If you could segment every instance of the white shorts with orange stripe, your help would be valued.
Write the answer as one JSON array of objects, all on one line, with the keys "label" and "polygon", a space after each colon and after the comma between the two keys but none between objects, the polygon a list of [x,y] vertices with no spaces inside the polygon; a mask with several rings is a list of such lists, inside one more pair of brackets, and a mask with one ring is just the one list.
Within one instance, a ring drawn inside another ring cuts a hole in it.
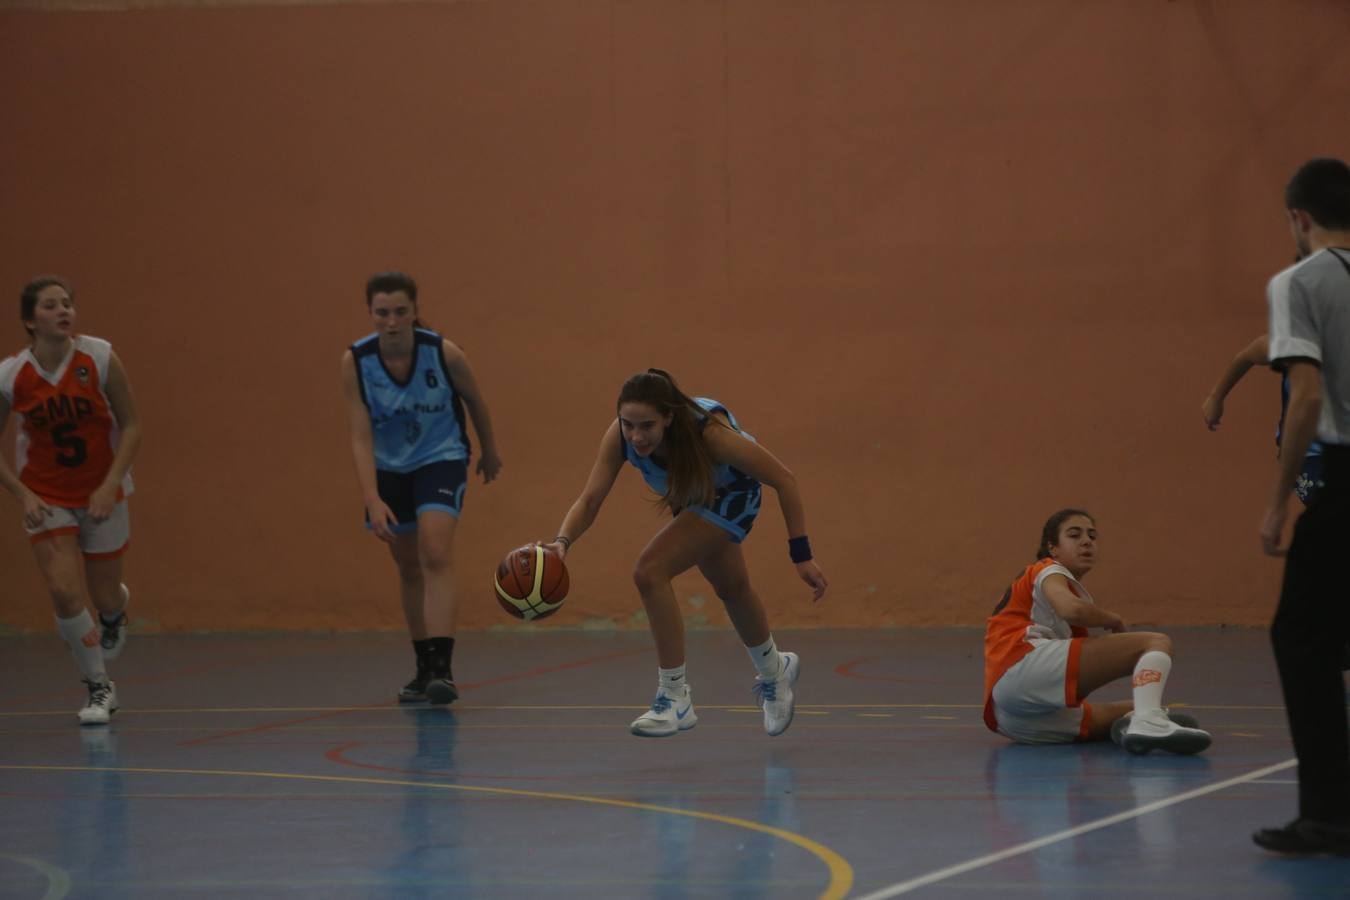
[{"label": "white shorts with orange stripe", "polygon": [[1086,738],[1091,722],[1090,706],[1077,698],[1077,670],[1082,638],[1067,640],[1047,640],[1040,644],[1006,672],[993,687],[992,696],[999,732],[1020,743],[1065,743]]},{"label": "white shorts with orange stripe", "polygon": [[110,559],[121,555],[129,544],[130,526],[127,502],[123,500],[117,503],[109,517],[99,523],[89,517],[87,508],[71,508],[52,506],[42,525],[35,529],[25,527],[31,541],[35,542],[66,534],[76,535],[78,544],[85,557],[91,559]]}]

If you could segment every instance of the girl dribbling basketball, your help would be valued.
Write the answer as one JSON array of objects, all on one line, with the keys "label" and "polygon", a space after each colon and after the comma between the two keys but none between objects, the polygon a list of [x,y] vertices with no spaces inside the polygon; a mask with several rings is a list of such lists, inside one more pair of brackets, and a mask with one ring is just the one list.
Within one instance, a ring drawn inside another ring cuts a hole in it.
[{"label": "girl dribbling basketball", "polygon": [[745,431],[727,408],[713,399],[687,397],[667,372],[651,369],[626,380],[618,396],[616,420],[607,428],[585,487],[566,515],[551,548],[563,556],[593,522],[625,461],[635,467],[675,517],[651,539],[636,563],[633,577],[645,607],[658,658],[658,686],[651,707],[630,725],[633,735],[663,738],[691,728],[698,722],[685,672],[684,625],[671,582],[675,576],[696,565],[720,598],[757,671],[754,688],[768,735],[780,735],[792,722],[795,703],[793,689],[800,667],[797,654],[777,650],[762,602],[750,582],[741,547],[760,509],[762,483],[776,489],[788,531],[790,559],[818,601],[828,585],[812,554],[806,532],[804,509],[795,477],[782,463]]}]

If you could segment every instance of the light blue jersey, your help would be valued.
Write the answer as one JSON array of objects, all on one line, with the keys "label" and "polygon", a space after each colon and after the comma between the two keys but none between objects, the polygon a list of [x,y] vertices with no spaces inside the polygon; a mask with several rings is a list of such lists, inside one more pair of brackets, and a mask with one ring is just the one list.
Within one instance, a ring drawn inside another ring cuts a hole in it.
[{"label": "light blue jersey", "polygon": [[[719,464],[714,469],[715,498],[710,506],[694,506],[689,508],[690,512],[715,524],[727,532],[733,542],[739,543],[745,539],[752,527],[760,508],[762,491],[760,481],[728,464]],[[667,489],[667,474],[665,469],[650,457],[640,457],[619,431],[625,458],[642,473],[645,482],[652,490],[664,496]],[[743,430],[729,410],[717,401],[707,398],[697,397],[693,400],[706,412],[701,421],[705,425],[709,416],[719,412],[725,415],[732,428],[745,439],[755,441],[754,437]]]},{"label": "light blue jersey", "polygon": [[414,359],[407,382],[399,382],[390,373],[378,352],[378,335],[372,334],[354,343],[351,348],[362,399],[371,417],[375,465],[378,470],[406,474],[430,463],[468,459],[470,450],[462,403],[454,389],[442,355],[443,337],[429,330],[417,329],[415,333]]}]

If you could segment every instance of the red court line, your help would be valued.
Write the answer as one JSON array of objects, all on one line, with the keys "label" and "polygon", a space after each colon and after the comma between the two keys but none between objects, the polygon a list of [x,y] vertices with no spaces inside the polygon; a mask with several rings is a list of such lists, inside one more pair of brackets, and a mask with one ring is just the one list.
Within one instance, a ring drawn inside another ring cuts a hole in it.
[{"label": "red court line", "polygon": [[913,684],[949,684],[952,682],[933,679],[924,679],[877,675],[865,675],[853,671],[854,667],[874,659],[874,657],[862,657],[842,663],[835,667],[835,673],[841,676],[859,680],[891,682]]},{"label": "red court line", "polygon": [[[558,776],[543,775],[534,776],[520,775],[480,775],[455,771],[423,770],[384,766],[372,763],[358,762],[345,756],[346,752],[359,746],[363,746],[365,742],[349,742],[332,748],[324,753],[325,759],[337,764],[360,769],[365,769],[405,775],[463,779],[473,779],[502,781],[558,782]],[[607,779],[602,783],[613,783],[613,779]]]},{"label": "red court line", "polygon": [[[649,647],[622,651],[551,666],[543,666],[478,682],[457,683],[457,687],[461,692],[566,670],[586,667],[591,665],[641,653],[646,654],[650,652]],[[216,733],[178,743],[179,746],[194,746],[238,736],[263,732],[373,709],[389,708],[391,704],[388,700],[357,707],[261,725],[248,728]]]}]

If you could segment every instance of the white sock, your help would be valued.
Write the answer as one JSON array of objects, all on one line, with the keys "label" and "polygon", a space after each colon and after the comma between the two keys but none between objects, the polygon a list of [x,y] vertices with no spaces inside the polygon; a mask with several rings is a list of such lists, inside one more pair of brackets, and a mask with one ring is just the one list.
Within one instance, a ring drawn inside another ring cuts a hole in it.
[{"label": "white sock", "polygon": [[774,678],[780,673],[782,665],[782,658],[771,635],[765,643],[752,647],[746,647],[747,651],[758,674],[766,679]]},{"label": "white sock", "polygon": [[1170,671],[1172,662],[1170,656],[1160,651],[1148,651],[1141,655],[1134,669],[1132,681],[1135,715],[1156,718],[1161,715],[1163,693]]},{"label": "white sock", "polygon": [[106,681],[107,677],[100,644],[100,634],[86,608],[76,616],[68,619],[56,618],[58,631],[70,647],[75,657],[79,670],[84,678],[91,681]]},{"label": "white sock", "polygon": [[679,694],[685,685],[686,666],[682,664],[673,668],[658,668],[660,687],[671,693]]}]

